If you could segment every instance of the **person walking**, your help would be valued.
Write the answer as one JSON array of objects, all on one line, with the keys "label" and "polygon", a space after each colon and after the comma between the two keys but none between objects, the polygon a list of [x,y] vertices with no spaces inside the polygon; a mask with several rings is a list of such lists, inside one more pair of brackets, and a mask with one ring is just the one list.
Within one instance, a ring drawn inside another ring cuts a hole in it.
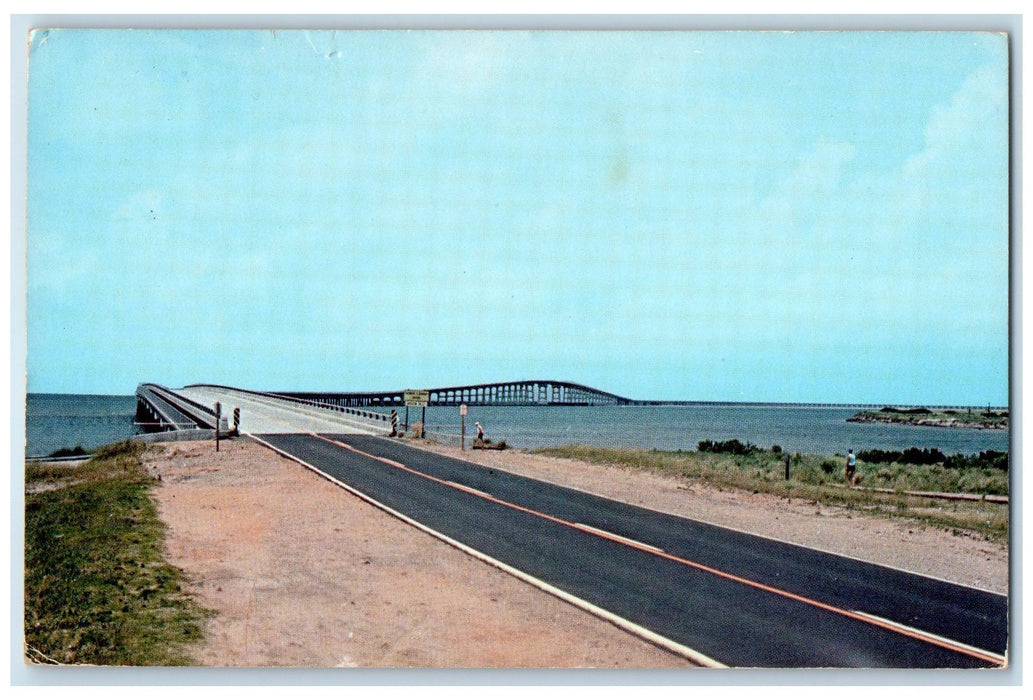
[{"label": "person walking", "polygon": [[477,439],[483,442],[484,440],[484,432],[483,428],[479,422],[474,422],[477,429]]},{"label": "person walking", "polygon": [[855,475],[856,469],[856,457],[853,450],[849,449],[845,469],[846,481],[851,486],[856,484],[856,479]]}]

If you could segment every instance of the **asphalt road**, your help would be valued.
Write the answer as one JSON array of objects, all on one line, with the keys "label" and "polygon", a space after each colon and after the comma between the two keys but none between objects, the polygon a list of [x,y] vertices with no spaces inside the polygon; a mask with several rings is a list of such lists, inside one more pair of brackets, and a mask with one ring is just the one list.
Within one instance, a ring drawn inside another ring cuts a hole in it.
[{"label": "asphalt road", "polygon": [[[975,668],[996,666],[993,656],[1006,654],[1008,607],[1004,596],[668,515],[419,450],[389,439],[354,435],[269,435],[257,436],[414,520],[563,590],[729,666],[780,668]],[[349,445],[363,454],[334,443],[330,440]]]}]

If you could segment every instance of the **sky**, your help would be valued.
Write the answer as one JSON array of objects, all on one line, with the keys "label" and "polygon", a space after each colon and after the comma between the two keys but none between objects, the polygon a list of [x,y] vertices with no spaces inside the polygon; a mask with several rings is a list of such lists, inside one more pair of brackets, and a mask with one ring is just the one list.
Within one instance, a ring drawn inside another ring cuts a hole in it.
[{"label": "sky", "polygon": [[1007,405],[1009,385],[1008,44],[1004,34],[964,32],[683,32],[51,30],[33,33],[29,50],[27,208],[27,391],[130,394],[141,381],[172,386],[206,381],[265,390],[388,390],[529,379],[569,380],[637,399]]}]

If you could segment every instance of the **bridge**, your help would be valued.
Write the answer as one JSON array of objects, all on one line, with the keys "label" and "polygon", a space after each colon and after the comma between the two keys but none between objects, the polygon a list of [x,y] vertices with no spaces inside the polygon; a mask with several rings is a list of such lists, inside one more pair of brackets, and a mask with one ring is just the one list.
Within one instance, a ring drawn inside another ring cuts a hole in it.
[{"label": "bridge", "polygon": [[[405,406],[405,390],[381,392],[267,392],[213,384],[192,384],[176,391],[155,383],[142,383],[137,388],[136,423],[147,432],[206,429],[213,430],[218,422],[214,408],[216,400],[224,405],[221,429],[227,429],[227,419],[234,408],[247,405],[252,420],[257,413],[265,415],[263,432],[281,432],[276,423],[285,423],[288,413],[294,421],[302,414],[308,422],[318,423],[322,429],[344,429],[383,434],[392,430],[390,414],[379,409]],[[527,380],[523,381],[425,389],[429,406],[582,406],[654,405],[660,402],[634,400],[576,383],[550,380]]]},{"label": "bridge", "polygon": [[[474,406],[589,406],[657,404],[652,401],[637,401],[577,383],[551,380],[524,380],[520,381],[422,389],[429,393],[428,406],[457,406],[463,404]],[[346,407],[384,407],[405,406],[404,390],[382,392],[301,392],[289,391],[273,392],[274,395],[290,397],[330,405]]]},{"label": "bridge", "polygon": [[[222,391],[224,397],[239,397],[269,405],[291,405],[294,409],[332,411],[334,415],[374,427],[377,432],[385,428],[390,416],[378,410],[405,406],[405,390],[361,392],[326,391],[316,392],[282,391],[277,392],[259,391],[214,384],[193,384],[175,392],[158,384],[144,383],[137,388],[137,423],[149,432],[183,429],[214,429],[216,420],[213,408],[216,392]],[[792,403],[644,400],[632,399],[573,382],[550,380],[523,380],[511,382],[489,383],[422,389],[428,396],[428,406],[616,406],[688,406],[729,405],[810,408],[878,409],[880,404]]]}]

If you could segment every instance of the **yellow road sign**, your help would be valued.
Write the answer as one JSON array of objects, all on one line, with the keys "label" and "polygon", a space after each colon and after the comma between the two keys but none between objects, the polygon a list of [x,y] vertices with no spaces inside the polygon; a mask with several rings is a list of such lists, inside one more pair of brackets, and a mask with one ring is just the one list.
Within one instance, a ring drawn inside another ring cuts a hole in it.
[{"label": "yellow road sign", "polygon": [[425,407],[429,405],[429,396],[430,392],[427,390],[405,390],[404,395],[405,406],[421,407]]}]

